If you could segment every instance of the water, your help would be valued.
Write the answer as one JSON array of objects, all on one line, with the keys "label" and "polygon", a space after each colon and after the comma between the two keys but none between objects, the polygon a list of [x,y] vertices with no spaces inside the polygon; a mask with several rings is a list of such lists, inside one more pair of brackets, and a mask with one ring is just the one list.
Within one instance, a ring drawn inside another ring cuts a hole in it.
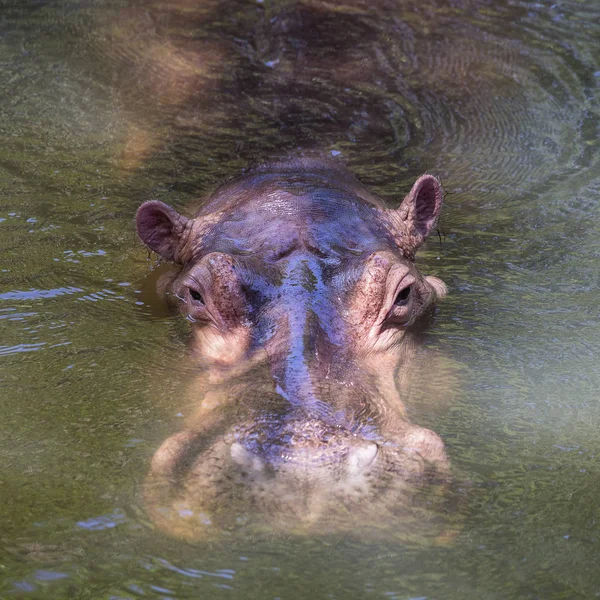
[{"label": "water", "polygon": [[[600,323],[600,173],[599,156],[600,7],[594,0],[547,2],[232,2],[93,0],[6,0],[0,4],[0,297],[1,343],[0,597],[31,598],[545,598],[590,598],[600,595],[599,455]],[[436,383],[439,393],[416,393],[409,409],[412,420],[437,431],[445,440],[457,480],[465,483],[464,499],[454,510],[461,531],[447,543],[367,541],[349,537],[290,537],[265,534],[194,545],[172,540],[154,529],[139,502],[139,488],[155,450],[193,408],[182,396],[186,324],[162,311],[146,278],[153,264],[135,236],[132,217],[141,201],[157,197],[182,210],[215,184],[258,161],[299,148],[318,149],[344,160],[367,185],[392,203],[399,201],[417,175],[428,170],[441,176],[448,193],[438,239],[432,239],[419,257],[423,271],[442,277],[452,288],[429,335],[428,348],[443,358]]]}]

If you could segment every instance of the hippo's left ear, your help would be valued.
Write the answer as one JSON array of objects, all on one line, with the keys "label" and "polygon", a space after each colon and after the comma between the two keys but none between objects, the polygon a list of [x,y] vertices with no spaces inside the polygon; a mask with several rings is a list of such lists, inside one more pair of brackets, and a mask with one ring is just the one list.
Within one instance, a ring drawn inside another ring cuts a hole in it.
[{"label": "hippo's left ear", "polygon": [[441,211],[443,195],[441,185],[437,178],[428,174],[424,174],[416,181],[411,190],[397,210],[398,215],[403,223],[405,231],[403,238],[403,243],[409,251],[414,252],[426,239],[435,225]]},{"label": "hippo's left ear", "polygon": [[141,205],[136,215],[137,232],[142,241],[152,250],[165,259],[177,262],[177,251],[189,220],[167,205],[159,201],[148,201]]}]

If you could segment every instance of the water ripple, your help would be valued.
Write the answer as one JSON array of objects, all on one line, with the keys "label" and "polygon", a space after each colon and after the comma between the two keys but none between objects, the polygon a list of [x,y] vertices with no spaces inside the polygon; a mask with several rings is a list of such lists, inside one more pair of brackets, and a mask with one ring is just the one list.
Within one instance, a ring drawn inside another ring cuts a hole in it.
[{"label": "water ripple", "polygon": [[20,344],[13,346],[0,346],[0,356],[20,353],[31,352],[37,351],[43,348],[46,344],[46,342],[39,342],[41,343],[24,344]]},{"label": "water ripple", "polygon": [[73,286],[69,286],[49,290],[37,289],[32,289],[25,291],[16,290],[0,294],[0,300],[33,300],[58,297],[59,296],[83,292],[82,288],[77,288]]}]

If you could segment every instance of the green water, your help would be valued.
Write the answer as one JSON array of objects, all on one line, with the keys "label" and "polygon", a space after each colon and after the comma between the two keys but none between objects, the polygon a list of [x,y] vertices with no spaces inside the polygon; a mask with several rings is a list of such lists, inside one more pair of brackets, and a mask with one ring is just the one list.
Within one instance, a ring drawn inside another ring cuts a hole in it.
[{"label": "green water", "polygon": [[[590,1],[412,2],[232,2],[109,0],[2,0],[0,4],[0,576],[0,598],[197,598],[566,599],[600,597],[600,230],[599,89],[600,77],[600,3]],[[443,278],[451,288],[426,343],[451,366],[437,374],[438,396],[416,394],[409,408],[411,419],[438,432],[444,438],[457,480],[465,482],[464,500],[455,508],[460,534],[445,545],[362,541],[352,537],[240,537],[206,545],[181,543],[155,530],[139,504],[139,489],[155,449],[176,430],[191,407],[181,398],[187,325],[163,312],[145,279],[153,264],[134,234],[133,215],[140,202],[157,197],[182,210],[217,183],[267,156],[278,156],[300,147],[339,156],[371,189],[396,203],[421,172],[440,174],[447,192],[439,239],[432,239],[419,258],[423,271]]]}]

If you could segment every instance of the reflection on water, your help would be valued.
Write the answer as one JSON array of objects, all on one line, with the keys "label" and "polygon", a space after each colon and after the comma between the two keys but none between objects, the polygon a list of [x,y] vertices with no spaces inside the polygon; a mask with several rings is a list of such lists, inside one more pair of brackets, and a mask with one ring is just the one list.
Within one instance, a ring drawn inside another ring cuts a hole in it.
[{"label": "reflection on water", "polygon": [[[90,0],[14,1],[3,3],[0,24],[0,245],[1,405],[0,542],[3,557],[0,595],[10,597],[187,597],[482,598],[590,598],[600,585],[593,566],[598,547],[598,389],[600,246],[598,231],[600,176],[598,157],[599,6],[592,1],[327,2]],[[465,502],[453,509],[462,531],[450,546],[432,547],[417,539],[404,544],[325,536],[282,538],[265,533],[203,547],[182,545],[152,529],[136,495],[154,452],[194,408],[181,389],[192,368],[183,362],[187,325],[164,312],[143,275],[153,268],[135,235],[132,218],[141,201],[157,197],[183,210],[215,183],[267,158],[298,149],[324,151],[349,165],[365,183],[392,203],[399,201],[416,176],[427,169],[440,175],[448,192],[438,240],[431,240],[419,260],[424,271],[441,276],[451,287],[428,337],[426,351],[441,357],[434,384],[411,394],[410,419],[444,437],[457,481],[466,481]]]}]

